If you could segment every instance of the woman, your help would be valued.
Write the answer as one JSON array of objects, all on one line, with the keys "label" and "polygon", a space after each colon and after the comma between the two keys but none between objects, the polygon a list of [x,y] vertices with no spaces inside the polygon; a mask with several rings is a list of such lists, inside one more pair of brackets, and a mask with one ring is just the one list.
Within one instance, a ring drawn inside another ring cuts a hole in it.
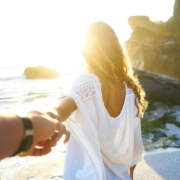
[{"label": "woman", "polygon": [[141,137],[140,122],[140,118],[146,109],[147,103],[144,97],[145,95],[143,90],[139,84],[138,79],[133,75],[133,71],[125,55],[113,29],[102,21],[91,24],[88,28],[82,50],[82,54],[88,66],[89,73],[81,75],[75,79],[70,92],[62,97],[55,108],[63,122],[67,119],[66,123],[68,130],[72,133],[67,146],[64,173],[64,180],[126,180],[133,179],[133,172],[136,165],[142,158],[143,150],[143,146]]}]

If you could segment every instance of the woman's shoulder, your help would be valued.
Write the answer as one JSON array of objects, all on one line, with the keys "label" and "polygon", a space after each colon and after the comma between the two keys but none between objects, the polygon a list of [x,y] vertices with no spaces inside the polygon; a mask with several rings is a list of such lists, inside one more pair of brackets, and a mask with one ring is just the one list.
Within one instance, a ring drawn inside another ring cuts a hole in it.
[{"label": "woman's shoulder", "polygon": [[81,74],[74,78],[72,85],[72,88],[74,88],[84,85],[88,85],[92,84],[90,85],[96,85],[94,84],[99,85],[100,85],[100,82],[97,76],[93,74]]},{"label": "woman's shoulder", "polygon": [[83,97],[83,99],[99,93],[100,93],[101,88],[101,84],[97,76],[93,74],[80,74],[82,75],[78,75],[74,80],[72,84],[71,89],[73,91],[77,94],[81,96],[82,99]]}]

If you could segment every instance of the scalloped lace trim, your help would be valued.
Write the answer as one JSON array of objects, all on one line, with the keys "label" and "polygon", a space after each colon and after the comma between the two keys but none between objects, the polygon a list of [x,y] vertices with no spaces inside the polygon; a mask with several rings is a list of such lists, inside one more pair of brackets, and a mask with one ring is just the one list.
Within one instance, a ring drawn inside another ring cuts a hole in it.
[{"label": "scalloped lace trim", "polygon": [[[92,77],[86,81],[80,84],[77,88],[73,89],[73,93],[74,91],[81,99],[85,99],[90,97],[101,93],[101,84],[98,78],[94,75],[93,76],[91,75]],[[125,82],[126,94],[127,95],[129,95],[133,94],[133,93],[132,89],[127,86]]]},{"label": "scalloped lace trim", "polygon": [[101,92],[101,89],[100,85],[101,85],[97,77],[95,76],[93,76],[93,77],[89,79],[85,82],[79,85],[77,88],[73,89],[73,91],[83,99],[85,99],[98,94]]}]

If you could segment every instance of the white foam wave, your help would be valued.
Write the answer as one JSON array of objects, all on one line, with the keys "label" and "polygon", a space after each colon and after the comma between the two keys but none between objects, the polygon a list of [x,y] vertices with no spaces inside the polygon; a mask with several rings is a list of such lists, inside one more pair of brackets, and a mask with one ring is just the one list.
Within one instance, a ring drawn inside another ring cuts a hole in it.
[{"label": "white foam wave", "polygon": [[3,80],[1,81],[6,80],[11,80],[18,79],[22,79],[26,78],[25,75],[21,75],[17,76],[4,76],[0,77],[0,81]]}]

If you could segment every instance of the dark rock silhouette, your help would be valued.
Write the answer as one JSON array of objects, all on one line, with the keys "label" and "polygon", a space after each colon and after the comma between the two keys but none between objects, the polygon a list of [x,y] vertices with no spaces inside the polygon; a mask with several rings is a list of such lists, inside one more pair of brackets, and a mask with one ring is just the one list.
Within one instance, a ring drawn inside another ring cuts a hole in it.
[{"label": "dark rock silhouette", "polygon": [[26,78],[31,79],[46,78],[58,78],[59,76],[58,72],[56,70],[43,67],[44,66],[39,66],[35,67],[27,67],[24,71],[24,76],[25,74]]},{"label": "dark rock silhouette", "polygon": [[150,105],[155,102],[161,102],[170,104],[175,105],[180,105],[180,81],[177,80],[163,75],[153,73],[149,71],[145,70],[136,69],[136,73],[138,77],[140,82],[146,93],[147,97],[147,99],[150,103]]}]

